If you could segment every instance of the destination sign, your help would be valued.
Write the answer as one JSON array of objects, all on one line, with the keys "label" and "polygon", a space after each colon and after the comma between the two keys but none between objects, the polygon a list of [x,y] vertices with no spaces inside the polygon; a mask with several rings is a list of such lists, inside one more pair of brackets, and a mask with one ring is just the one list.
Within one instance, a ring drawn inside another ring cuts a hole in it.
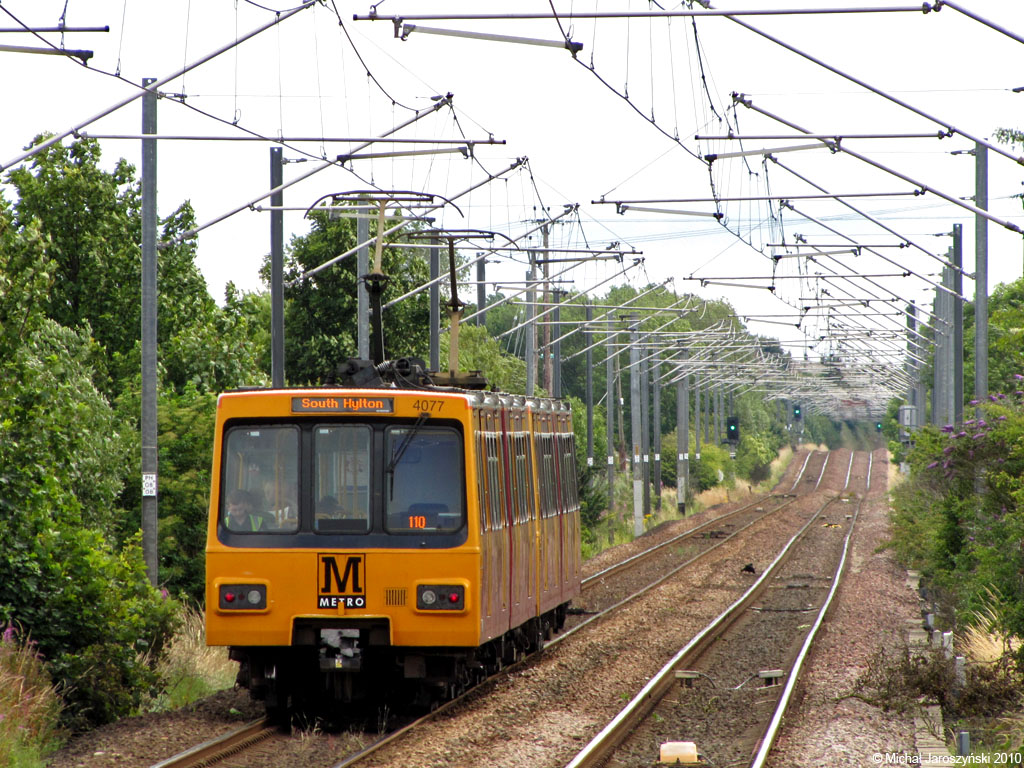
[{"label": "destination sign", "polygon": [[344,396],[306,396],[302,397],[292,397],[292,413],[394,413],[394,398],[386,397]]}]

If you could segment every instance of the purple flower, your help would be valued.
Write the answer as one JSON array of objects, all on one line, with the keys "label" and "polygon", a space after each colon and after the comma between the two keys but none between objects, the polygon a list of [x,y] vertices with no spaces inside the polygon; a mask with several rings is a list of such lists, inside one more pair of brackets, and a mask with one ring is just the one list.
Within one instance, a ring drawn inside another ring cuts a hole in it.
[{"label": "purple flower", "polygon": [[1004,421],[1008,418],[1004,415],[1002,415],[997,417],[997,421]]},{"label": "purple flower", "polygon": [[945,433],[952,433],[954,429],[954,425],[946,425],[942,427],[941,426],[941,431]]},{"label": "purple flower", "polygon": [[968,402],[971,405],[977,405],[979,401],[975,399],[972,400]]},{"label": "purple flower", "polygon": [[1019,381],[1024,380],[1024,375],[1020,374],[1014,374],[1014,379]]},{"label": "purple flower", "polygon": [[975,434],[972,437],[973,440],[977,440],[985,436],[985,432],[979,432]]},{"label": "purple flower", "polygon": [[14,642],[16,635],[16,630],[13,625],[9,625],[4,629],[2,637],[4,642]]},{"label": "purple flower", "polygon": [[166,588],[161,588],[160,592],[161,598],[165,600],[169,597],[169,593]]},{"label": "purple flower", "polygon": [[987,427],[987,422],[983,419],[982,419],[978,421],[978,426],[981,428]]},{"label": "purple flower", "polygon": [[962,431],[955,435],[955,438],[958,438],[966,436],[968,434],[964,431]]},{"label": "purple flower", "polygon": [[950,454],[954,449],[954,447],[952,446],[947,446],[947,447],[943,449],[943,453],[946,455]]},{"label": "purple flower", "polygon": [[975,422],[974,418],[966,421],[964,423],[965,426],[973,425]]},{"label": "purple flower", "polygon": [[992,402],[996,402],[998,398],[997,399],[997,395],[991,393],[988,397]]},{"label": "purple flower", "polygon": [[937,467],[939,463],[938,461],[935,461],[926,466],[928,467],[926,468],[931,469]]}]

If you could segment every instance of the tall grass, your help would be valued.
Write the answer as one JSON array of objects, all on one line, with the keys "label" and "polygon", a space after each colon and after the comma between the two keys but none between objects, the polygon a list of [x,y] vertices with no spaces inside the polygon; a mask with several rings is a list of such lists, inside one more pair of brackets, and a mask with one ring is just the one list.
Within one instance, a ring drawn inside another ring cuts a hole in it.
[{"label": "tall grass", "polygon": [[206,647],[204,613],[197,607],[184,604],[178,629],[156,667],[162,682],[162,690],[142,707],[148,711],[162,711],[179,708],[224,689],[232,687],[237,671],[237,664],[229,659],[226,647]]},{"label": "tall grass", "polygon": [[43,756],[57,747],[61,737],[58,721],[62,706],[58,691],[52,684],[42,659],[38,656],[30,639],[21,635],[15,627],[8,626],[0,637],[0,765],[15,768],[36,768],[44,765]]}]

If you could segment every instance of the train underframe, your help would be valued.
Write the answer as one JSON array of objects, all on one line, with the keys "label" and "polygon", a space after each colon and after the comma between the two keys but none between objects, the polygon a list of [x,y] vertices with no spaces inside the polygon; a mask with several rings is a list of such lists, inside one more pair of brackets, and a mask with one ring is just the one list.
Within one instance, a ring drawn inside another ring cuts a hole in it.
[{"label": "train underframe", "polygon": [[506,667],[541,649],[548,638],[564,626],[568,608],[567,602],[478,647],[411,647],[390,645],[387,619],[297,619],[291,646],[261,646],[231,647],[229,656],[240,663],[237,681],[254,699],[264,701],[269,715],[285,719],[298,711],[344,721],[380,715],[381,711],[396,713],[426,711],[455,697]]}]

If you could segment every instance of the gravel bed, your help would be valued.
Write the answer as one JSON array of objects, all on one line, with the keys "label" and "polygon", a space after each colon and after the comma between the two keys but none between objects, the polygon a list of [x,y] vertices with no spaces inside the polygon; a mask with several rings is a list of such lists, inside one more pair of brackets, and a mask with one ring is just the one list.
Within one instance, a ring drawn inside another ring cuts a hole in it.
[{"label": "gravel bed", "polygon": [[73,738],[67,745],[50,758],[50,765],[71,768],[110,768],[126,766],[147,766],[169,757],[197,744],[215,737],[263,716],[263,707],[250,702],[247,691],[227,690],[213,695],[189,707],[165,713],[156,713],[124,719]]},{"label": "gravel bed", "polygon": [[875,754],[913,752],[915,747],[913,719],[883,712],[859,699],[849,698],[858,677],[867,670],[869,661],[878,648],[901,648],[907,627],[921,618],[917,595],[906,585],[906,572],[895,563],[889,550],[879,550],[889,537],[887,490],[888,459],[885,451],[875,451],[871,490],[864,503],[848,566],[849,571],[836,596],[830,618],[821,631],[803,675],[801,685],[769,764],[774,768],[871,765]]},{"label": "gravel bed", "polygon": [[[660,744],[668,741],[694,741],[705,761],[712,766],[741,765],[751,757],[783,686],[763,688],[757,673],[764,670],[789,668],[831,586],[855,505],[846,499],[835,500],[809,528],[754,604],[690,667],[702,673],[691,685],[675,687],[614,754],[611,765],[644,768],[657,759]],[[841,468],[845,473],[850,466],[848,454]],[[856,474],[851,473],[851,485],[855,485]],[[858,482],[863,487],[863,475]]]}]

